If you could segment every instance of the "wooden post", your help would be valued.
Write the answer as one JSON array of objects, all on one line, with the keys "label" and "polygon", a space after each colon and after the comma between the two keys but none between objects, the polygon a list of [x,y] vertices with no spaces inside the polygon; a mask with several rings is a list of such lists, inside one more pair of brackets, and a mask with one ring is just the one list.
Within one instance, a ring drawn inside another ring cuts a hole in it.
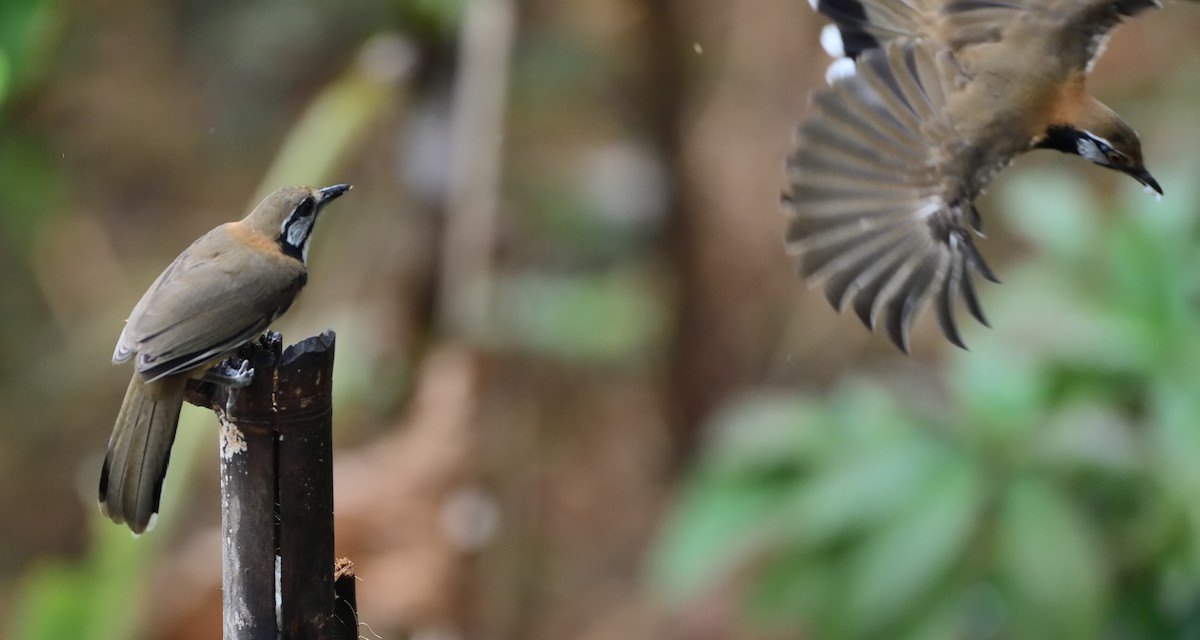
[{"label": "wooden post", "polygon": [[273,640],[278,637],[301,639],[330,637],[334,617],[333,489],[332,480],[332,410],[331,399],[335,336],[330,331],[297,343],[281,353],[280,334],[270,333],[239,351],[233,362],[249,361],[255,376],[246,388],[234,389],[202,380],[189,384],[188,401],[215,411],[220,419],[221,487],[223,544],[222,573],[224,619],[223,636],[226,640]]}]

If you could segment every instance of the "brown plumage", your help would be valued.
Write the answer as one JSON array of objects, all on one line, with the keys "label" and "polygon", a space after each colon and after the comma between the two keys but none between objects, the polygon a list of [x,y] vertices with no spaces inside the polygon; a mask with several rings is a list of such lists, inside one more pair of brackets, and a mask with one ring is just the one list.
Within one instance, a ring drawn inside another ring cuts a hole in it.
[{"label": "brown plumage", "polygon": [[131,312],[113,353],[114,364],[134,358],[136,369],[119,412],[108,447],[99,485],[99,501],[102,512],[116,523],[125,523],[137,534],[153,526],[187,379],[202,376],[208,369],[262,333],[275,318],[285,312],[307,281],[306,258],[309,238],[321,208],[350,188],[345,184],[322,189],[295,187],[283,188],[267,197],[244,219],[219,226],[189,245],[156,279]]},{"label": "brown plumage", "polygon": [[1083,156],[1094,163],[1126,173],[1161,195],[1161,189],[1144,167],[1140,141],[1131,127],[1086,91],[1086,76],[1111,30],[1123,18],[1159,4],[1151,0],[810,0],[816,9],[834,21],[821,35],[827,50],[846,57],[830,67],[830,88],[813,95],[813,115],[798,130],[796,150],[788,161],[790,191],[785,197],[787,251],[798,257],[800,274],[812,285],[822,287],[829,302],[840,311],[850,305],[869,329],[882,323],[890,339],[906,353],[912,321],[932,301],[941,330],[954,345],[964,346],[954,316],[958,299],[982,323],[987,324],[972,282],[975,276],[997,281],[974,245],[973,236],[982,234],[974,202],[993,177],[1018,155],[1036,148],[1048,148]]}]

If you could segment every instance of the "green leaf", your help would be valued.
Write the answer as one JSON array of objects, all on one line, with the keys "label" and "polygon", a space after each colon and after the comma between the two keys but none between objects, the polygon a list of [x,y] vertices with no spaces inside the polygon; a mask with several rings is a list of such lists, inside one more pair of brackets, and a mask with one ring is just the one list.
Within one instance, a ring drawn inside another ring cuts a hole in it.
[{"label": "green leaf", "polygon": [[[1049,417],[1040,434],[1036,457],[1048,467],[1056,467],[1061,469],[1093,471],[1116,475],[1136,473],[1142,457],[1128,421],[1113,407],[1090,398],[1083,401],[1068,401]],[[1119,389],[1097,389],[1091,392],[1100,397],[1115,397]]]},{"label": "green leaf", "polygon": [[0,68],[0,104],[4,99],[6,85],[10,94],[13,87],[26,84],[41,71],[52,44],[56,41],[56,33],[62,22],[62,8],[57,0],[4,0],[0,5]]},{"label": "green leaf", "polygon": [[755,549],[757,537],[755,525],[768,517],[778,504],[778,496],[760,486],[727,482],[712,477],[690,487],[679,500],[654,553],[650,570],[652,587],[669,603],[683,602],[712,585],[746,558]]},{"label": "green leaf", "polygon": [[783,502],[802,484],[806,460],[828,421],[807,402],[788,396],[763,395],[746,397],[719,413],[714,423],[713,449],[702,458],[699,468],[686,483],[658,543],[651,567],[651,579],[658,592],[671,602],[682,601],[709,586],[753,552],[763,549],[766,540],[764,524],[774,518]]},{"label": "green leaf", "polygon": [[788,549],[783,552],[771,555],[763,562],[761,572],[748,587],[746,606],[751,623],[768,631],[785,625],[794,631],[796,624],[820,630],[822,617],[836,610],[839,591],[834,586],[839,581],[842,572],[829,555],[814,554],[798,549]]},{"label": "green leaf", "polygon": [[1000,192],[1003,202],[1001,207],[1014,229],[1049,255],[1063,261],[1077,260],[1086,254],[1097,241],[1096,226],[1087,213],[1097,208],[1076,174],[1047,166],[1043,171],[1022,173],[1021,179]]},{"label": "green leaf", "polygon": [[[1186,511],[1195,522],[1200,522],[1200,504],[1195,497],[1200,494],[1200,468],[1195,459],[1200,446],[1200,399],[1195,386],[1195,377],[1185,381],[1164,381],[1159,384],[1152,397],[1151,443],[1155,466],[1159,471],[1167,498]],[[1190,535],[1200,545],[1200,530],[1193,530]]]},{"label": "green leaf", "polygon": [[462,20],[466,4],[464,0],[403,0],[395,4],[400,14],[400,20],[407,28],[418,32],[447,37],[453,34]]},{"label": "green leaf", "polygon": [[846,622],[854,635],[885,631],[919,610],[919,606],[965,557],[969,540],[978,523],[983,493],[979,480],[967,460],[947,459],[925,488],[926,492],[914,505],[870,537],[852,564],[851,589],[846,598]]},{"label": "green leaf", "polygon": [[1023,638],[1093,639],[1100,637],[1109,586],[1096,541],[1070,500],[1045,479],[1029,477],[1016,481],[1004,495],[998,526],[996,565],[998,576],[1011,604],[1012,617]]},{"label": "green leaf", "polygon": [[11,74],[11,67],[8,56],[0,49],[0,105],[3,104],[7,95]]},{"label": "green leaf", "polygon": [[712,422],[711,437],[711,452],[704,460],[705,464],[727,472],[781,465],[792,465],[826,455],[831,444],[829,434],[834,427],[827,411],[817,403],[788,394],[754,393],[733,401],[717,412]]},{"label": "green leaf", "polygon": [[794,500],[786,508],[787,535],[807,548],[833,543],[839,538],[871,525],[909,507],[926,486],[942,451],[930,441],[916,440],[905,445],[870,452],[852,457],[822,472],[800,488]]},{"label": "green leaf", "polygon": [[613,363],[636,360],[642,357],[662,324],[661,300],[643,284],[637,273],[623,273],[593,277],[567,277],[528,273],[508,277],[497,281],[493,298],[499,306],[491,325],[479,330],[491,332],[489,338],[502,344],[556,356]]},{"label": "green leaf", "polygon": [[87,573],[80,568],[71,566],[64,562],[46,562],[30,569],[23,581],[22,594],[19,600],[20,611],[9,631],[13,636],[33,640],[61,638],[83,638],[88,627],[89,588],[93,585]]},{"label": "green leaf", "polygon": [[972,436],[979,439],[997,438],[1007,440],[1024,435],[1036,427],[1044,391],[1043,372],[1036,359],[1029,354],[1021,354],[1012,349],[1004,350],[997,344],[995,348],[981,349],[955,358],[950,382],[957,397],[961,399],[964,413],[972,418],[969,423]]}]

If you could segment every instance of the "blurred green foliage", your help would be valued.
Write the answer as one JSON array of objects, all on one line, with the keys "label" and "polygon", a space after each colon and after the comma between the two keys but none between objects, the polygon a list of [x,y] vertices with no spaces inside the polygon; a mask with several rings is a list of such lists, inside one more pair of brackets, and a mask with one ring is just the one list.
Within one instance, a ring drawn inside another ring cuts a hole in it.
[{"label": "blurred green foliage", "polygon": [[58,2],[43,0],[3,0],[0,4],[0,107],[2,107],[7,97],[40,70],[49,46],[54,42],[50,35],[57,21]]},{"label": "blurred green foliage", "polygon": [[533,353],[600,364],[642,363],[662,330],[664,309],[647,286],[642,273],[630,272],[590,278],[524,274],[509,276],[497,283],[498,308],[490,332],[490,340],[500,345]]},{"label": "blurred green foliage", "polygon": [[662,595],[679,604],[718,588],[741,593],[746,628],[818,638],[1180,638],[1200,636],[1200,471],[1193,454],[1200,449],[1200,338],[1197,185],[1182,175],[1171,181],[1173,196],[1159,204],[1138,193],[1114,207],[1054,172],[1028,177],[1007,191],[1003,206],[1036,255],[989,294],[994,330],[971,333],[972,351],[954,354],[942,383],[949,399],[922,403],[905,380],[859,379],[838,384],[825,398],[759,392],[725,411],[715,422],[713,444],[685,487],[656,554],[653,576]]},{"label": "blurred green foliage", "polygon": [[207,425],[210,416],[197,409],[185,407],[172,453],[173,482],[164,483],[162,504],[167,517],[160,518],[153,531],[137,538],[123,527],[115,527],[97,512],[89,520],[90,547],[80,559],[42,558],[30,567],[20,581],[13,615],[6,628],[0,627],[6,637],[33,640],[120,640],[135,637],[145,615],[146,595],[150,587],[145,577],[164,551],[179,522],[178,515],[193,484],[190,480],[202,443],[209,444]]},{"label": "blurred green foliage", "polygon": [[453,35],[459,24],[464,10],[465,0],[403,0],[394,3],[399,13],[399,23],[410,31],[444,37],[449,37]]},{"label": "blurred green foliage", "polygon": [[[31,137],[7,129],[0,118],[0,134],[4,140],[0,147],[0,273],[26,269],[32,240],[45,213],[60,202],[61,178],[54,169],[47,150]],[[59,23],[59,3],[52,0],[1,0],[0,5],[0,114],[4,114],[8,104],[21,88],[37,79],[56,40]],[[20,308],[17,303],[27,304],[32,295],[23,278],[10,278],[0,290],[0,309]],[[19,314],[6,314],[11,329],[19,330],[36,323],[36,319]],[[0,354],[10,352],[9,339],[18,344],[17,331],[8,331],[6,337],[0,338]],[[4,359],[0,358],[0,380],[5,379]],[[5,260],[8,253],[15,254],[16,259]]]}]

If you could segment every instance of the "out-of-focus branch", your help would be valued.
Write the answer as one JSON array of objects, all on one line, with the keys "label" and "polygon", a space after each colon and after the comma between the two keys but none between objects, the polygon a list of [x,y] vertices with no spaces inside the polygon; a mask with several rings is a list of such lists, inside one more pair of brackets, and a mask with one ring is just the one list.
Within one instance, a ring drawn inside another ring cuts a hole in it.
[{"label": "out-of-focus branch", "polygon": [[469,0],[466,4],[460,39],[460,64],[453,92],[449,171],[444,240],[439,273],[437,322],[442,328],[454,332],[471,332],[482,324],[490,308],[491,272],[498,226],[500,169],[502,158],[503,129],[511,53],[515,29],[515,13],[511,0]]}]

